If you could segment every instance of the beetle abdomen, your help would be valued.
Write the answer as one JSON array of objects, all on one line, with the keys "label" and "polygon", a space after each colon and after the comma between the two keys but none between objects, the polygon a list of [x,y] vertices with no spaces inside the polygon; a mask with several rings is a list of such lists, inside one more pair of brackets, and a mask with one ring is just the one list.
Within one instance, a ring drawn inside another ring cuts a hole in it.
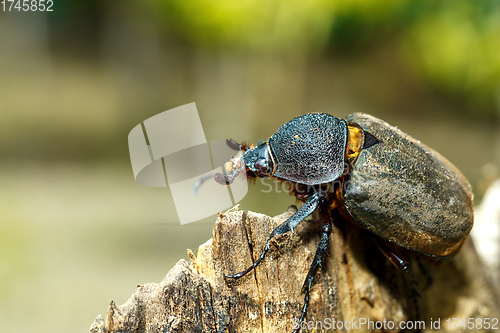
[{"label": "beetle abdomen", "polygon": [[454,254],[470,232],[473,222],[473,209],[471,188],[468,182],[458,169],[438,153],[404,133],[381,120],[366,114],[357,113],[349,116],[346,121],[356,124],[377,138],[380,142],[368,148],[362,150],[344,187],[344,204],[348,212],[358,223],[378,236],[400,246],[428,255],[442,257]]},{"label": "beetle abdomen", "polygon": [[330,182],[337,179],[343,174],[347,139],[347,125],[345,121],[324,113],[311,113],[295,118],[281,127],[268,141],[272,152],[275,164],[274,176],[302,184],[313,185]]}]

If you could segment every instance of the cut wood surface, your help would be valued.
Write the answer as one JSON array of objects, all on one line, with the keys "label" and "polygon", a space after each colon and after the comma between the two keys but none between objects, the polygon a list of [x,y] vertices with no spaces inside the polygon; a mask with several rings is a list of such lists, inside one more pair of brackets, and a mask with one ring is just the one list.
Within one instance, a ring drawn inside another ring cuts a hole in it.
[{"label": "cut wood surface", "polygon": [[[213,230],[213,237],[199,248],[196,256],[190,252],[191,264],[182,259],[170,270],[162,282],[138,286],[132,296],[125,304],[118,306],[112,301],[106,316],[99,315],[91,327],[92,332],[291,332],[298,321],[304,300],[301,289],[316,250],[320,234],[315,218],[302,222],[293,233],[289,233],[272,243],[272,249],[257,268],[229,286],[222,275],[239,272],[248,267],[260,254],[272,229],[294,214],[292,208],[283,214],[273,218],[257,213],[241,211],[238,206],[227,212],[219,214]],[[409,320],[408,325],[415,325],[409,287],[403,275],[381,255],[369,235],[347,222],[335,221],[326,263],[319,271],[313,283],[309,310],[301,332],[334,332],[333,325],[341,332],[401,332],[400,324]],[[425,321],[425,332],[492,332],[498,330],[482,328],[466,329],[456,325],[454,318],[466,319],[473,318],[475,323],[484,322],[485,318],[500,318],[498,295],[469,238],[455,258],[439,267],[424,263],[411,263],[417,275],[421,313],[420,320]]]}]

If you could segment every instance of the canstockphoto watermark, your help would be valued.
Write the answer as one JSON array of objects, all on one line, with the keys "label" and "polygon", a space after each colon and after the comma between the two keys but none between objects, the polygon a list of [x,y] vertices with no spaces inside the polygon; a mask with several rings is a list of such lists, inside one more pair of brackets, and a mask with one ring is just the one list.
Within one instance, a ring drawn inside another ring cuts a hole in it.
[{"label": "canstockphoto watermark", "polygon": [[229,186],[221,186],[214,181],[206,182],[195,194],[193,188],[200,178],[224,172],[222,165],[237,153],[228,147],[224,140],[213,140],[207,142],[195,103],[190,103],[161,113],[147,119],[133,128],[129,134],[128,139],[130,158],[135,179],[138,184],[149,187],[165,187],[169,185],[181,225],[206,218],[231,207],[241,200],[247,194],[248,186],[244,177]]},{"label": "canstockphoto watermark", "polygon": [[[324,192],[322,193],[333,192],[336,188],[342,187],[344,191],[351,184],[349,176],[350,172],[350,167],[346,162],[344,173],[339,178],[321,184],[311,185],[306,184],[308,179],[304,179],[300,182],[293,182],[284,180],[278,181],[272,178],[258,178],[257,182],[261,183],[261,192],[266,193],[274,192],[279,193],[284,192],[289,193],[291,192],[299,194],[305,194],[313,192]],[[293,165],[292,168],[288,168],[293,170]]]},{"label": "canstockphoto watermark", "polygon": [[[299,319],[297,318],[292,319],[293,329],[301,328],[303,329],[328,330],[340,330],[344,329],[351,330],[361,330],[365,329],[372,330],[378,329],[379,330],[388,330],[399,329],[403,330],[407,329],[412,330],[424,330],[426,326],[425,321],[407,321],[395,322],[391,320],[373,320],[368,318],[364,318],[345,320],[340,321],[333,318],[326,318],[322,320],[315,321],[311,320],[302,322],[299,327]],[[430,326],[431,329],[439,329],[439,325],[438,321],[432,322],[431,319]],[[432,327],[437,325],[437,327]]]},{"label": "canstockphoto watermark", "polygon": [[[158,114],[147,119],[133,128],[129,133],[128,140],[130,157],[134,176],[137,183],[143,186],[152,187],[169,187],[171,192],[181,225],[206,218],[231,207],[244,198],[248,191],[246,173],[244,163],[237,179],[228,186],[222,186],[211,179],[216,173],[226,174],[224,164],[236,155],[243,154],[228,147],[225,140],[213,140],[207,141],[195,103],[190,103]],[[291,192],[296,195],[321,192],[330,192],[340,186],[348,186],[348,176],[343,178],[317,185],[307,185],[309,179],[305,178],[298,182],[278,181],[268,178],[258,178],[264,185],[263,192]],[[291,165],[287,170],[310,170],[314,176],[315,165],[301,165]],[[344,167],[344,177],[350,168],[347,163]],[[208,180],[200,186],[200,179]]]}]

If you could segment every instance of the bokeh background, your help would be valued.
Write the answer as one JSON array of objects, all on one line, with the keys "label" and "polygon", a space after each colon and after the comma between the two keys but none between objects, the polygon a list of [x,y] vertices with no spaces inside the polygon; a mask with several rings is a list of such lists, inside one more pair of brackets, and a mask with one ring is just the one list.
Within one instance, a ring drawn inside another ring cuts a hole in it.
[{"label": "bokeh background", "polygon": [[[461,169],[472,183],[478,203],[488,183],[498,173],[500,155],[500,2],[493,0],[412,0],[280,1],[222,0],[72,1],[54,0],[53,13],[0,11],[0,324],[2,332],[50,332],[87,331],[98,313],[105,313],[109,302],[124,303],[140,283],[159,282],[179,258],[187,258],[186,248],[194,249],[209,238],[215,217],[180,227],[169,189],[143,188],[135,184],[128,155],[127,134],[136,124],[162,111],[195,101],[208,139],[232,139],[251,142],[266,139],[285,122],[307,112],[326,112],[342,118],[353,112],[368,112],[398,127],[436,149]],[[285,193],[263,193],[257,183],[241,203],[243,209],[277,215],[295,201]]]}]

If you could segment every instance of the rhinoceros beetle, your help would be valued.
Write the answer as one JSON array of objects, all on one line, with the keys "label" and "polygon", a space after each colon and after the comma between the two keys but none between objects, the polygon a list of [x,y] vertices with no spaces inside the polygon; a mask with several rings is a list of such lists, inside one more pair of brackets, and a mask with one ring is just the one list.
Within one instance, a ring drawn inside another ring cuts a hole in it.
[{"label": "rhinoceros beetle", "polygon": [[215,174],[215,180],[221,184],[230,184],[239,175],[244,174],[247,178],[269,177],[288,182],[291,193],[304,203],[291,217],[273,230],[260,257],[248,268],[236,274],[224,276],[231,282],[242,277],[253,269],[262,261],[269,250],[271,239],[293,230],[299,223],[318,209],[320,214],[321,236],[317,250],[303,286],[305,297],[297,332],[306,315],[311,286],[318,269],[325,259],[332,227],[331,210],[340,210],[378,239],[377,246],[394,265],[404,272],[409,271],[409,260],[402,253],[426,257],[432,261],[439,261],[452,257],[460,248],[472,228],[473,220],[473,209],[471,189],[469,183],[459,170],[437,152],[383,121],[367,114],[358,113],[350,115],[345,120],[323,113],[311,113],[297,117],[285,124],[268,140],[253,147],[227,139],[228,146],[244,153],[225,164],[225,174]]}]

